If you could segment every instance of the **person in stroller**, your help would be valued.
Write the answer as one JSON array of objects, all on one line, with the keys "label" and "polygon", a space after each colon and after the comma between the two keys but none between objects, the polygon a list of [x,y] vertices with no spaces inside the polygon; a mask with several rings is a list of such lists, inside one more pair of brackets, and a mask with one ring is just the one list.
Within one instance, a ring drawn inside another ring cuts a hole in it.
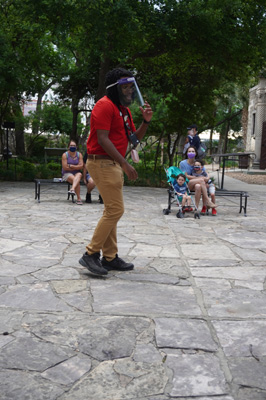
[{"label": "person in stroller", "polygon": [[[195,177],[200,177],[200,176],[204,177],[205,183],[206,181],[206,186],[211,197],[211,201],[215,204],[215,186],[209,176],[205,169],[204,171],[203,169],[204,165],[204,161],[196,159],[194,165],[191,175]],[[203,205],[201,212],[202,215],[205,215],[207,211],[206,205]],[[216,208],[212,208],[212,215],[215,216],[217,215],[217,211]],[[190,179],[193,180],[193,179],[194,178]]]},{"label": "person in stroller", "polygon": [[178,197],[178,201],[181,202],[182,206],[182,210],[183,212],[185,211],[189,212],[194,210],[193,209],[191,206],[191,196],[187,194],[186,176],[183,174],[179,174],[176,179],[176,181],[173,185],[175,191]]}]

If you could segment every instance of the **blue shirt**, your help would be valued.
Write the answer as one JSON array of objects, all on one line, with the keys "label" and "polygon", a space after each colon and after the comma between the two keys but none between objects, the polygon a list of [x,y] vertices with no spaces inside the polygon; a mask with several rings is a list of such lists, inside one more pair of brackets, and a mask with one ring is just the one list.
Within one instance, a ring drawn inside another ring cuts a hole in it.
[{"label": "blue shirt", "polygon": [[187,159],[181,161],[179,166],[182,171],[182,172],[186,173],[185,172],[189,175],[192,175],[193,169],[194,171],[193,167],[195,166],[188,164],[188,163]]},{"label": "blue shirt", "polygon": [[185,182],[181,187],[176,181],[173,185],[174,188],[177,193],[185,194],[186,193],[186,189],[187,189]]},{"label": "blue shirt", "polygon": [[[181,161],[179,167],[182,171],[183,173],[187,172],[186,173],[191,176],[192,174],[193,176],[194,169],[194,165],[190,165],[187,160],[187,159]],[[202,171],[205,172],[205,167],[203,167]]]}]

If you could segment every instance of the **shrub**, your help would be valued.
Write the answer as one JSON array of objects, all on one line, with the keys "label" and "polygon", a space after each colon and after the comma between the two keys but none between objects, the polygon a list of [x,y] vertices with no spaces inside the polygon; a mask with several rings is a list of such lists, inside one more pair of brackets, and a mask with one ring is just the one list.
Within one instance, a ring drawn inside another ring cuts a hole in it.
[{"label": "shrub", "polygon": [[37,164],[21,159],[16,159],[18,160],[10,159],[8,165],[8,170],[7,167],[6,162],[0,162],[0,179],[4,180],[15,181],[13,180],[22,181],[32,181],[36,178],[43,179],[51,179],[55,177],[61,177],[61,164],[52,162],[48,164]]}]

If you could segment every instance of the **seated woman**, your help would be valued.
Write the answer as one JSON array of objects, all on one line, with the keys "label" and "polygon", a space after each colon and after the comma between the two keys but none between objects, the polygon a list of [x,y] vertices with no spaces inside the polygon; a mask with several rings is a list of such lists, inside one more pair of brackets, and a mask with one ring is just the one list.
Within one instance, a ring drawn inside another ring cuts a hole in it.
[{"label": "seated woman", "polygon": [[201,195],[203,202],[203,207],[215,208],[218,206],[209,199],[207,191],[206,184],[205,180],[203,176],[197,177],[193,177],[192,174],[194,167],[195,159],[197,156],[197,151],[195,147],[189,146],[186,152],[186,159],[180,162],[179,168],[184,172],[186,176],[189,180],[188,187],[190,191],[195,191],[195,204],[198,209]]},{"label": "seated woman", "polygon": [[69,143],[68,148],[69,150],[62,155],[62,177],[63,181],[67,181],[72,185],[69,194],[77,194],[77,199],[76,204],[81,205],[83,204],[80,195],[80,182],[82,177],[82,173],[80,172],[83,168],[83,161],[82,154],[77,151],[77,144],[73,139]]},{"label": "seated woman", "polygon": [[[192,173],[193,176],[197,178],[201,176],[203,176],[206,184],[206,186],[210,195],[211,199],[212,202],[215,203],[215,186],[212,182],[212,181],[209,177],[208,173],[205,171],[204,166],[204,161],[196,159],[194,165],[194,170]],[[205,215],[207,211],[206,206],[203,206],[203,207],[200,214]],[[215,216],[217,215],[217,212],[215,208],[212,208],[212,215]]]}]

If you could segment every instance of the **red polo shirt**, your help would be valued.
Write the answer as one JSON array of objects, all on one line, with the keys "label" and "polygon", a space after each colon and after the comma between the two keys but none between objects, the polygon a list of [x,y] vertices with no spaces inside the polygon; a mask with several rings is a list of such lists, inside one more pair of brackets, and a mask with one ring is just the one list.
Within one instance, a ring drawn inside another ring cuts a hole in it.
[{"label": "red polo shirt", "polygon": [[[119,152],[123,157],[125,156],[128,144],[128,139],[126,135],[124,123],[123,116],[117,106],[106,96],[105,96],[99,100],[94,107],[91,114],[90,129],[90,134],[88,138],[87,145],[87,154],[98,154],[105,155],[107,154],[104,150],[98,143],[97,134],[97,130],[104,130],[109,131],[109,138]],[[131,118],[132,123],[131,124],[132,133],[136,131],[132,118],[131,114],[129,109],[127,108]],[[126,107],[120,106],[121,109],[126,116]]]}]

